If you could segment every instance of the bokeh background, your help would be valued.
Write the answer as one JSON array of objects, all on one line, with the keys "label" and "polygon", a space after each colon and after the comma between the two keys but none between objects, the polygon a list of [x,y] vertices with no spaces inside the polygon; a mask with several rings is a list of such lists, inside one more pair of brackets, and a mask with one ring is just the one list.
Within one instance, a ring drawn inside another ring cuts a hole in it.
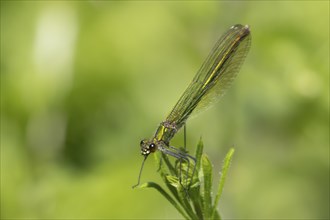
[{"label": "bokeh background", "polygon": [[[251,1],[165,2],[47,1],[1,1],[1,218],[59,219],[64,218],[104,219],[136,218],[151,219],[179,218],[177,211],[158,193],[152,189],[131,189],[136,182],[141,162],[139,143],[142,138],[151,137],[158,125],[167,115],[198,69],[221,34],[236,23],[250,24],[252,36],[251,50],[233,86],[216,106],[188,122],[188,147],[193,153],[200,137],[204,140],[205,150],[214,164],[214,178],[216,183],[224,156],[231,146],[236,150],[219,209],[224,218],[257,219],[329,219],[329,1]],[[147,159],[141,182],[152,181],[159,182],[155,160]],[[175,146],[182,146],[182,133],[171,142]]]}]

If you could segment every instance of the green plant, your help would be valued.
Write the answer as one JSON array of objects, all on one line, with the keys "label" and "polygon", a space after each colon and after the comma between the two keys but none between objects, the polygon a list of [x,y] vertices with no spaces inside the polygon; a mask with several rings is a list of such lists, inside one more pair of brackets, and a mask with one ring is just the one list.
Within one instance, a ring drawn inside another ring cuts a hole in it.
[{"label": "green plant", "polygon": [[[223,163],[220,180],[218,186],[217,193],[213,201],[212,197],[212,165],[206,154],[203,154],[203,143],[200,139],[195,155],[196,159],[196,164],[177,161],[175,167],[171,164],[168,158],[165,154],[155,154],[156,161],[160,166],[159,172],[165,184],[172,196],[158,184],[153,182],[148,182],[141,185],[140,188],[154,188],[164,196],[178,211],[185,219],[222,219],[217,209],[217,206],[222,193],[228,169],[234,152],[233,148],[230,149],[225,158]],[[196,170],[194,171],[194,165]]]}]

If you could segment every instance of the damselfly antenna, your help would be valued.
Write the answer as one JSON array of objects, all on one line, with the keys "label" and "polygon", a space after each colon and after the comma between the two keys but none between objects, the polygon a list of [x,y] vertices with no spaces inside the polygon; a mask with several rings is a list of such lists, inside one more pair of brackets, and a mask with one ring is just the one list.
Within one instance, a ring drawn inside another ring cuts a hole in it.
[{"label": "damselfly antenna", "polygon": [[138,179],[138,180],[137,184],[132,186],[133,189],[140,184],[140,180],[142,172],[144,165],[145,162],[148,156],[149,155],[145,155],[143,160],[142,163],[139,174]]}]

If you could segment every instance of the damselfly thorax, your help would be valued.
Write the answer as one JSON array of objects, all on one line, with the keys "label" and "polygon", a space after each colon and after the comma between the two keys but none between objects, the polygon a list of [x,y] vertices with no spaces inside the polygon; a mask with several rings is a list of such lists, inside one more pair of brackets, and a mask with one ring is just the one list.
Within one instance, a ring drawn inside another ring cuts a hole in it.
[{"label": "damselfly thorax", "polygon": [[158,128],[153,138],[150,140],[145,139],[140,142],[141,152],[142,155],[147,156],[151,153],[155,152],[157,150],[164,152],[165,148],[169,148],[169,142],[177,132],[177,128],[173,125],[167,122],[162,122]]}]

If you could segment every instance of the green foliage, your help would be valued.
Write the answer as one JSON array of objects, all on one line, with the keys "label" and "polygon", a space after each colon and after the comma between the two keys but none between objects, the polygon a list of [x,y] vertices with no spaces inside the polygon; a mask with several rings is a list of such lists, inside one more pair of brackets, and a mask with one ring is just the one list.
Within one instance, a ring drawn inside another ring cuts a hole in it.
[{"label": "green foliage", "polygon": [[[218,191],[213,202],[212,199],[212,164],[206,154],[203,154],[203,143],[200,139],[196,152],[196,164],[181,163],[181,168],[178,160],[175,167],[171,164],[167,156],[163,154],[156,154],[156,159],[160,166],[159,171],[165,185],[170,193],[166,192],[159,184],[153,182],[149,182],[141,185],[140,188],[154,188],[164,196],[177,210],[185,219],[221,219],[219,212],[217,210],[218,201],[220,200],[227,174],[234,151],[234,149],[230,149],[225,158],[221,173],[222,174],[218,185]],[[163,160],[166,163],[162,163]]]}]

